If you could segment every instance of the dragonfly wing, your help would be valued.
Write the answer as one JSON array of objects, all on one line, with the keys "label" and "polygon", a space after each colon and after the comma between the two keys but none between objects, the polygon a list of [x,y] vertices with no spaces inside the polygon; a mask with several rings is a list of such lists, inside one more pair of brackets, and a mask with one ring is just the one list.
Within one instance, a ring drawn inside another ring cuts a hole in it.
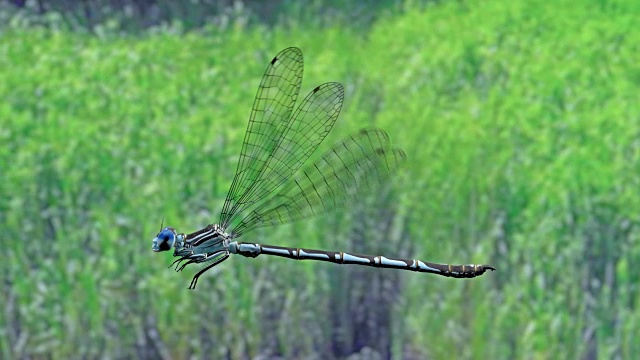
[{"label": "dragonfly wing", "polygon": [[404,163],[406,157],[402,149],[390,148],[388,135],[381,129],[368,129],[341,141],[335,145],[315,162],[305,167],[297,177],[282,188],[273,196],[257,207],[233,229],[232,236],[238,237],[247,232],[259,227],[284,223],[320,214],[357,200],[364,189],[372,190],[385,183],[391,175]]},{"label": "dragonfly wing", "polygon": [[301,87],[303,68],[303,59],[302,52],[297,48],[287,48],[276,55],[267,67],[260,84],[253,106],[241,151],[236,173],[225,201],[221,215],[220,224],[225,228],[235,211],[235,207],[239,198],[248,191],[252,185],[260,176],[265,171],[268,160],[275,150],[277,141],[285,130],[290,121],[294,106]]},{"label": "dragonfly wing", "polygon": [[[250,208],[267,198],[295,174],[317,148],[332,128],[339,114],[342,105],[344,93],[342,85],[338,83],[326,83],[315,88],[302,102],[296,110],[286,128],[277,141],[275,148],[268,158],[264,170],[247,189],[237,201],[234,207],[236,216],[244,210]],[[233,221],[234,215],[229,221]]]}]

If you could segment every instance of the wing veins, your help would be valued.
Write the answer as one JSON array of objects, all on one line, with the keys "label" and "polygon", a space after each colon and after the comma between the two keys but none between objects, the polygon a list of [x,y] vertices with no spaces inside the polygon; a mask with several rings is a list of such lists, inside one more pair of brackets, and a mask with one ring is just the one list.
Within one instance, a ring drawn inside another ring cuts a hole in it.
[{"label": "wing veins", "polygon": [[301,51],[296,48],[289,48],[280,52],[270,63],[265,71],[256,95],[244,139],[236,172],[222,210],[220,219],[220,223],[223,228],[227,226],[231,217],[237,209],[237,199],[243,195],[264,170],[267,158],[273,154],[274,147],[269,148],[268,144],[281,135],[290,119],[301,85],[303,69],[303,59]]},{"label": "wing veins", "polygon": [[340,112],[344,96],[344,91],[340,83],[325,83],[315,88],[302,102],[296,110],[284,129],[280,134],[274,149],[266,159],[261,172],[253,182],[237,200],[232,209],[232,214],[228,219],[229,224],[242,212],[268,196],[294,175],[299,168],[303,165],[324,139],[333,126]]},{"label": "wing veins", "polygon": [[380,185],[404,162],[405,156],[402,150],[389,147],[388,138],[383,130],[374,129],[363,131],[338,143],[315,162],[305,168],[294,181],[280,188],[279,192],[257,207],[231,232],[235,238],[255,228],[293,221],[322,213],[343,205],[348,201],[357,199],[358,195],[362,190],[374,188]]}]

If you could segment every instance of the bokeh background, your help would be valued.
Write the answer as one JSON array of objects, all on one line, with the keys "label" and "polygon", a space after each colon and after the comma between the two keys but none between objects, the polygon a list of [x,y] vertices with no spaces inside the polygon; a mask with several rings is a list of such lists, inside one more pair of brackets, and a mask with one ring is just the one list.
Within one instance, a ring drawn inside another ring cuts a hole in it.
[{"label": "bokeh background", "polygon": [[[323,359],[629,359],[640,357],[640,196],[640,3],[634,0],[358,1],[183,1],[161,0],[27,1],[0,1],[0,277],[0,358]],[[499,270],[474,279],[450,279],[427,274],[265,257],[251,259],[235,256],[202,277],[195,291],[186,290],[193,272],[176,273],[166,267],[173,260],[169,253],[155,254],[149,248],[162,220],[186,233],[216,221],[233,175],[255,91],[267,63],[279,50],[298,45],[306,55],[302,94],[325,81],[339,81],[346,86],[346,103],[327,145],[364,126],[386,128],[394,144],[408,153],[408,163],[390,188],[356,206],[319,219],[251,233],[243,241],[404,257],[440,262],[492,264]]]}]

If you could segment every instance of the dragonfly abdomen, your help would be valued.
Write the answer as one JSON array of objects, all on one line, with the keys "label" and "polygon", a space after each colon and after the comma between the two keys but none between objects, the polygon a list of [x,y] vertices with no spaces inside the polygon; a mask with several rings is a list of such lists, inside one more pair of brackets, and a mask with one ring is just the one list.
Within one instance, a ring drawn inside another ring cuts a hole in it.
[{"label": "dragonfly abdomen", "polygon": [[459,265],[443,264],[424,262],[418,260],[414,260],[418,263],[418,267],[415,271],[432,273],[447,277],[462,278],[473,278],[482,275],[488,270],[494,271],[496,269],[489,265],[477,265],[473,264]]},{"label": "dragonfly abdomen", "polygon": [[486,270],[496,270],[492,267],[487,265],[457,265],[430,263],[417,260],[395,259],[382,256],[377,256],[353,254],[341,252],[285,247],[250,243],[234,242],[229,245],[229,251],[247,257],[256,257],[262,254],[287,258],[298,260],[309,260],[324,261],[339,264],[349,264],[369,266],[383,268],[391,268],[436,274],[447,277],[462,278],[471,278],[482,275]]}]

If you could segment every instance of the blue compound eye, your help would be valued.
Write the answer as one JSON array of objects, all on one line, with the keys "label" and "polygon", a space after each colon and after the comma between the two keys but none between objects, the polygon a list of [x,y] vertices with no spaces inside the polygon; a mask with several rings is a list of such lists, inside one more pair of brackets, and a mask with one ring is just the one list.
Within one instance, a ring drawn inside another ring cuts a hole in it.
[{"label": "blue compound eye", "polygon": [[176,236],[174,231],[170,228],[165,228],[159,233],[153,241],[153,245],[152,250],[157,252],[162,251],[169,251],[174,244]]}]

